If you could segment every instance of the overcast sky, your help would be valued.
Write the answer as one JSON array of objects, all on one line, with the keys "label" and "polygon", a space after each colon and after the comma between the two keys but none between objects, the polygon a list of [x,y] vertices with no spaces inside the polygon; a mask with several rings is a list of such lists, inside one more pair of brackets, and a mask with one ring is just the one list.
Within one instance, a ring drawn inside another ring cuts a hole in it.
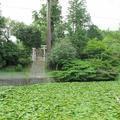
[{"label": "overcast sky", "polygon": [[[91,16],[92,20],[93,23],[97,25],[102,29],[108,29],[108,28],[112,30],[117,30],[119,28],[120,24],[120,0],[86,0],[87,2],[87,9]],[[35,10],[39,10],[41,2],[42,4],[44,0],[0,0],[1,4],[2,2],[1,8],[2,6],[2,15],[9,17],[15,20],[22,21],[28,24],[30,24],[32,21],[32,11]],[[62,5],[63,16],[67,15],[68,1],[69,0],[59,0],[61,5]]]}]

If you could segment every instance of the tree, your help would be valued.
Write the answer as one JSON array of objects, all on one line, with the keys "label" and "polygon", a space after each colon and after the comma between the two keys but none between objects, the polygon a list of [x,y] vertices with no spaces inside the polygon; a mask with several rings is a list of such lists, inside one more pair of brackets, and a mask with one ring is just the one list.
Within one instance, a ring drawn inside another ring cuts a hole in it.
[{"label": "tree", "polygon": [[2,34],[2,28],[5,27],[5,19],[4,18],[0,16],[0,38]]},{"label": "tree", "polygon": [[42,41],[41,40],[42,44],[46,44],[46,40],[47,30],[47,13],[46,15],[47,11],[46,4],[43,4],[42,7],[39,12],[35,11],[33,11],[33,24],[40,32],[41,30],[41,39]]},{"label": "tree", "polygon": [[99,40],[102,40],[103,38],[102,32],[100,30],[96,25],[92,24],[91,26],[90,24],[88,31],[87,30],[87,35],[89,39],[94,39],[95,38]]},{"label": "tree", "polygon": [[86,10],[85,1],[86,0],[70,0],[69,4],[70,4],[69,10],[68,21],[68,33],[69,33],[68,35],[70,38],[72,42],[76,48],[79,54],[82,51],[88,39],[87,38],[87,31],[90,21],[90,17]]},{"label": "tree", "polygon": [[53,0],[51,4],[51,22],[52,36],[52,43],[55,43],[53,42],[60,38],[62,37],[58,35],[58,33],[61,34],[63,34],[63,32],[61,28],[63,28],[61,26],[63,25],[62,21],[61,10],[61,6],[59,5],[59,1],[57,0]]},{"label": "tree", "polygon": [[9,41],[9,37],[11,37],[9,35],[10,31],[9,26],[8,28],[7,24],[9,20],[10,19],[8,19],[4,17],[1,17],[0,15],[0,37],[5,40],[8,41]]},{"label": "tree", "polygon": [[41,44],[41,34],[40,30],[39,30],[34,26],[31,25],[31,26],[26,25],[22,23],[12,21],[14,22],[12,24],[11,22],[11,27],[13,35],[17,37],[17,39],[19,39],[23,44],[25,46],[28,48],[30,48],[30,49],[34,47],[37,48],[39,48]]},{"label": "tree", "polygon": [[6,62],[3,58],[3,44],[5,41],[3,39],[2,28],[6,27],[5,26],[5,19],[4,18],[0,16],[0,68],[4,66],[6,63]]},{"label": "tree", "polygon": [[[64,36],[64,28],[62,20],[61,11],[61,6],[59,5],[59,1],[57,0],[51,0],[51,24],[52,40],[52,44],[54,44],[54,42]],[[44,44],[46,43],[47,23],[47,5],[45,4],[43,4],[42,7],[39,12],[34,11],[33,14],[33,25],[37,26],[38,30],[39,28],[41,32],[41,36]]]}]

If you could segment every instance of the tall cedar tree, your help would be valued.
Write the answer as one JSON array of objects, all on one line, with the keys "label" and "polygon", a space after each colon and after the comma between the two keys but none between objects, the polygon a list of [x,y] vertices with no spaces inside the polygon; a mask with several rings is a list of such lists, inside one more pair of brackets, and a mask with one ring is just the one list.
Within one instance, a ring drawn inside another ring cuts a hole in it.
[{"label": "tall cedar tree", "polygon": [[86,7],[85,3],[86,4],[85,0],[70,0],[69,5],[70,5],[69,9],[68,20],[68,33],[69,33],[68,35],[71,40],[73,44],[76,48],[78,52],[79,55],[82,51],[84,47],[87,42],[88,38],[87,37],[87,31],[90,21],[90,17],[88,13],[87,12]]}]

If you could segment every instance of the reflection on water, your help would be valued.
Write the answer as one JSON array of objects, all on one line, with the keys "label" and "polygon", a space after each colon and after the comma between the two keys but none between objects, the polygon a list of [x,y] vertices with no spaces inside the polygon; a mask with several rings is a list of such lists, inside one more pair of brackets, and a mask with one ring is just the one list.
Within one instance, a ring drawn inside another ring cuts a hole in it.
[{"label": "reflection on water", "polygon": [[0,85],[27,85],[31,84],[44,83],[52,82],[52,80],[46,75],[45,68],[45,62],[41,59],[43,58],[38,58],[37,61],[33,62],[32,67],[31,65],[30,73],[16,73],[18,74],[14,73],[6,74],[7,73],[0,75]]},{"label": "reflection on water", "polygon": [[0,85],[4,86],[7,85],[28,85],[42,83],[46,83],[53,82],[48,78],[44,78],[46,77],[42,78],[36,78],[22,79],[23,78],[19,79],[15,78],[17,79],[0,79]]},{"label": "reflection on water", "polygon": [[31,66],[30,71],[29,73],[16,73],[18,74],[14,73],[6,74],[6,73],[1,75],[0,73],[0,85],[26,85],[30,84],[43,83],[52,82],[53,80],[49,78],[46,74],[45,69],[45,62],[46,50],[46,46],[41,47],[43,48],[38,49],[34,48],[33,51],[33,57],[32,57],[34,62],[33,62]]}]

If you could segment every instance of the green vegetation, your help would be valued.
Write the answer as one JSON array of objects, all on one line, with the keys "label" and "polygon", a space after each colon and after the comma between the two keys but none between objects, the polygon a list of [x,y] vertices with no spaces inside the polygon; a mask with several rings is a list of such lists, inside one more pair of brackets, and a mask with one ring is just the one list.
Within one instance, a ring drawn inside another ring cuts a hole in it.
[{"label": "green vegetation", "polygon": [[120,87],[120,82],[101,82],[97,83],[93,82],[94,83],[74,83],[54,84],[50,84],[36,85],[30,86],[16,87],[12,87],[8,88],[4,87],[0,88],[0,120],[16,119],[19,120],[30,120],[28,119],[37,120],[41,119],[44,120],[75,120],[106,120],[119,120],[120,118]]},{"label": "green vegetation", "polygon": [[0,29],[1,27],[0,32],[0,69],[3,69],[10,66],[16,66],[16,70],[18,71],[18,66],[20,68],[21,65],[21,69],[19,69],[20,72],[24,67],[25,67],[29,65],[30,65],[31,61],[30,57],[30,53],[28,49],[25,47],[24,46],[21,42],[15,42],[17,43],[12,42],[9,38],[11,36],[6,35],[10,33],[7,30],[5,33],[3,29],[5,29],[7,24],[7,19],[6,19],[2,17],[0,17],[1,22],[0,23]]},{"label": "green vegetation", "polygon": [[[51,21],[52,43],[52,47],[51,51],[47,55],[47,64],[50,71],[56,71],[51,74],[56,78],[56,81],[64,82],[83,81],[99,81],[103,80],[105,81],[112,80],[116,80],[119,74],[120,69],[120,31],[103,31],[99,29],[96,25],[92,24],[91,17],[87,11],[86,4],[85,0],[69,0],[68,16],[67,16],[66,20],[62,19],[61,14],[62,10],[58,0],[51,1]],[[11,29],[11,33],[17,38],[16,44],[9,40],[9,39],[0,29],[0,69],[2,69],[11,66],[15,66],[15,70],[20,72],[25,67],[31,65],[31,56],[32,48],[40,48],[42,44],[46,44],[47,20],[47,5],[43,4],[38,12],[33,10],[33,21],[31,25],[26,25],[23,23],[18,22],[4,18],[0,19],[1,20],[0,27],[3,28],[9,25]]]},{"label": "green vegetation", "polygon": [[[120,31],[101,31],[96,25],[92,24],[91,23],[90,15],[87,12],[85,0],[70,0],[69,5],[69,11],[66,24],[66,32],[65,36],[55,43],[48,57],[48,63],[50,70],[51,70],[55,71],[49,74],[56,78],[56,81],[64,82],[83,81],[101,81],[116,80],[119,75],[120,57],[120,52],[119,54],[120,48]],[[67,43],[66,41],[67,38]]]},{"label": "green vegetation", "polygon": [[[52,1],[51,2],[51,24],[52,40],[52,44],[54,44],[54,42],[60,40],[58,39],[64,38],[64,33],[65,29],[64,22],[62,20],[61,11],[62,13],[61,9],[61,5],[60,7],[59,2],[58,0],[54,0]],[[42,44],[46,44],[46,39],[47,23],[47,19],[46,21],[47,15],[47,6],[46,4],[42,4],[42,8],[38,11],[40,12],[36,11],[33,11],[33,25],[38,28],[41,32],[41,34]]]},{"label": "green vegetation", "polygon": [[53,76],[55,77],[56,81],[65,82],[73,82],[75,81],[80,82],[84,81],[82,82],[91,81],[105,81],[116,80],[116,79],[119,74],[115,67],[111,66],[112,65],[107,62],[109,61],[103,61],[99,59],[92,59],[84,61],[80,60],[70,61],[70,62],[64,65],[64,67],[62,67],[62,71],[58,71],[52,72]]},{"label": "green vegetation", "polygon": [[86,9],[86,5],[85,0],[70,0],[69,3],[69,13],[67,19],[68,19],[67,26],[68,35],[67,36],[74,46],[78,52],[78,55],[80,55],[80,54],[84,48],[89,38],[87,37],[88,31],[87,33],[87,28],[89,28],[91,20],[90,21],[90,17]]},{"label": "green vegetation", "polygon": [[72,44],[69,40],[65,39],[63,40],[62,40],[58,42],[56,42],[52,50],[51,51],[51,52],[48,57],[48,63],[50,68],[58,70],[58,69],[62,69],[61,68],[65,62],[69,62],[67,61],[74,59],[76,57],[76,53],[77,53],[75,48],[74,48]]},{"label": "green vegetation", "polygon": [[[119,74],[120,69],[120,52],[119,54],[120,44],[119,42],[120,38],[120,33],[118,32],[110,32],[112,33],[107,33],[105,37],[101,40],[96,39],[96,38],[89,40],[86,44],[86,45],[80,55],[78,55],[80,51],[76,51],[77,52],[77,56],[75,56],[75,48],[74,48],[72,43],[70,46],[68,41],[67,44],[69,46],[65,46],[65,39],[63,43],[62,41],[56,44],[55,45],[52,50],[50,54],[51,61],[49,62],[48,60],[48,63],[52,66],[51,69],[56,72],[54,72],[50,73],[56,78],[56,81],[65,82],[65,81],[69,82],[78,81],[101,81],[116,80]],[[61,44],[61,42],[62,43],[62,47]],[[57,70],[56,68],[57,65]]]},{"label": "green vegetation", "polygon": [[41,33],[35,26],[31,25],[30,26],[26,25],[23,23],[12,21],[10,21],[10,25],[12,29],[13,30],[11,30],[13,35],[17,37],[17,39],[25,46],[23,47],[31,50],[33,48],[39,48],[41,45]]},{"label": "green vegetation", "polygon": [[[85,0],[69,0],[69,4],[68,15],[65,21],[61,15],[62,10],[58,0],[51,0],[51,17],[52,47],[51,51],[48,51],[47,58],[47,68],[48,74],[51,78],[54,77],[56,82],[60,83],[47,84],[35,85],[30,86],[8,87],[0,87],[0,120],[120,120],[120,81],[118,80],[120,75],[120,31],[104,31],[100,30],[97,26],[92,23],[89,13],[87,11],[86,4]],[[0,79],[10,79],[17,78],[14,80],[21,78],[28,78],[30,72],[28,68],[31,64],[31,56],[32,48],[40,48],[42,44],[46,44],[47,20],[47,5],[43,4],[38,12],[36,11],[33,12],[33,21],[31,25],[25,25],[25,24],[2,17],[0,17]],[[13,42],[10,38],[9,34],[9,30],[6,31],[4,30],[10,26],[11,33],[16,37],[17,41]],[[44,66],[37,63],[31,69],[35,69],[42,66],[41,72],[45,71],[43,70]],[[36,70],[33,74],[37,75]],[[43,73],[40,77],[44,77]],[[42,62],[38,60],[37,62]]]}]

